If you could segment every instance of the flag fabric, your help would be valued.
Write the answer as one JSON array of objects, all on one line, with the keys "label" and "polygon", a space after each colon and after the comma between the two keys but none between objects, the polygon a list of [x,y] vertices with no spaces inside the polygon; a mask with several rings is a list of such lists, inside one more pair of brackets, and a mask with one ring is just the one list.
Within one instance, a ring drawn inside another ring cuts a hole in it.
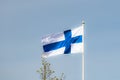
[{"label": "flag fabric", "polygon": [[44,57],[54,56],[56,55],[63,54],[78,53],[83,53],[84,44],[83,39],[84,33],[83,26],[82,26],[69,30],[67,30],[63,32],[55,34],[53,34],[45,36],[42,38],[43,48],[44,51],[42,55]]}]

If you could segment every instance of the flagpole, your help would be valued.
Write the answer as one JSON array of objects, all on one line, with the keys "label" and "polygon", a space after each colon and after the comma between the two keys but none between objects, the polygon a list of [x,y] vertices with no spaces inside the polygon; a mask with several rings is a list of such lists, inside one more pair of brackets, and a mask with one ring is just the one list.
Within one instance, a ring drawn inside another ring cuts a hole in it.
[{"label": "flagpole", "polygon": [[84,63],[84,29],[85,23],[86,22],[82,21],[83,33],[83,47],[82,60],[82,80],[86,79],[85,78],[85,75],[84,70],[85,72],[84,66],[85,68]]}]

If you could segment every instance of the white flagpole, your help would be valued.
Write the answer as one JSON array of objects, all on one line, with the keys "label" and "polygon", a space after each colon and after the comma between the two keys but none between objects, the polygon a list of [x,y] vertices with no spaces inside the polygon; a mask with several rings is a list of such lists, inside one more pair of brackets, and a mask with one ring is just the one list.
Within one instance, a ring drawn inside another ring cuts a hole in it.
[{"label": "white flagpole", "polygon": [[83,33],[83,47],[82,60],[82,80],[86,79],[85,78],[85,76],[84,73],[85,75],[84,70],[85,70],[84,67],[84,27],[85,23],[86,22],[82,21]]}]

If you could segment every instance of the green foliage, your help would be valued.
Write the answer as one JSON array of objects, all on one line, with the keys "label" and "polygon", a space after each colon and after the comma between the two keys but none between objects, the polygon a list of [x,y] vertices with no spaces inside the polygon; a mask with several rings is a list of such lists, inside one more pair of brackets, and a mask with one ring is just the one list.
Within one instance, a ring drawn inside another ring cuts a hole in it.
[{"label": "green foliage", "polygon": [[43,57],[42,59],[42,67],[38,70],[37,71],[40,75],[41,80],[63,80],[65,77],[63,72],[61,76],[60,78],[59,78],[53,75],[55,72],[56,71],[51,70],[50,67],[50,63],[48,63]]}]

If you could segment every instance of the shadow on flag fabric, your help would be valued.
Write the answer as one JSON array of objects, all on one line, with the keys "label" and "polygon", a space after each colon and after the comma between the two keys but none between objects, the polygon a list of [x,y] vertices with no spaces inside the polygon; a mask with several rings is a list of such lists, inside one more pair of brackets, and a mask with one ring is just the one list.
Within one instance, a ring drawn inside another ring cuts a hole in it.
[{"label": "shadow on flag fabric", "polygon": [[63,32],[55,34],[52,34],[42,37],[42,41],[41,42],[43,43],[43,47],[44,53],[43,51],[42,57],[46,57],[44,58],[48,57],[62,54],[66,54],[77,53],[83,53],[84,44],[83,40],[84,32],[83,28],[84,30],[83,26],[82,26],[69,30],[67,30]]}]

